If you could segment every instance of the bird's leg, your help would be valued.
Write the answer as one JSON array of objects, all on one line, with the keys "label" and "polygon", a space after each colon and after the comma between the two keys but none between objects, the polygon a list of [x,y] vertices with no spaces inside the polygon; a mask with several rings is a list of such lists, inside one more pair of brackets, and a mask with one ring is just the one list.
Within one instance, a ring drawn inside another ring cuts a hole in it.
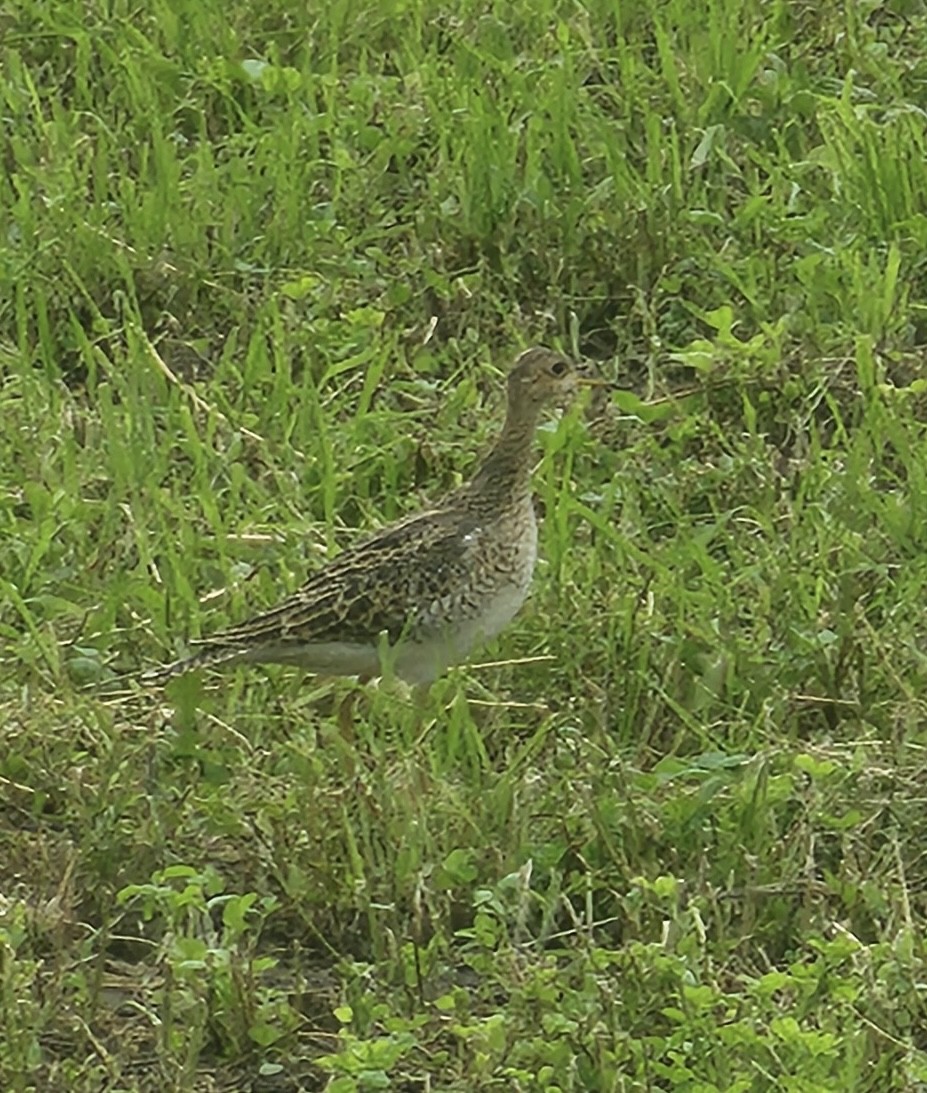
[{"label": "bird's leg", "polygon": [[372,677],[368,675],[357,676],[356,684],[338,705],[337,714],[337,722],[342,736],[345,740],[353,745],[355,741],[354,726],[354,709],[358,693],[363,686],[369,682]]}]

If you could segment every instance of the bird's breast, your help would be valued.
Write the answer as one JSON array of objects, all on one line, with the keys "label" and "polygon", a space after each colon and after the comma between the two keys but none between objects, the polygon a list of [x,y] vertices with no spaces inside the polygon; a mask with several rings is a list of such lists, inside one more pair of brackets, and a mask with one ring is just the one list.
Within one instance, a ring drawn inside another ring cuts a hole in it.
[{"label": "bird's breast", "polygon": [[527,598],[537,557],[537,524],[533,508],[530,504],[495,521],[476,526],[462,538],[463,553],[448,569],[433,596],[415,620],[410,642],[399,653],[396,672],[410,683],[428,682],[443,672],[447,666],[464,661],[474,648],[498,635],[512,620]]},{"label": "bird's breast", "polygon": [[455,644],[464,655],[478,640],[494,637],[511,621],[527,597],[537,557],[537,524],[532,506],[526,506],[491,523],[476,527],[466,536],[466,556],[451,587],[430,605],[427,622],[440,624],[442,619],[456,636]]}]

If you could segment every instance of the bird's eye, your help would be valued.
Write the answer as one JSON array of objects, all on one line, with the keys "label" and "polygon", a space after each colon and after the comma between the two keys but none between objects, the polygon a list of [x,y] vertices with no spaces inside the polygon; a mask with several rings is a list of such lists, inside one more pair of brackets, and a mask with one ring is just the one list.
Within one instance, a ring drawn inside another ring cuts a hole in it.
[{"label": "bird's eye", "polygon": [[563,375],[567,372],[569,365],[564,361],[560,360],[553,363],[550,370],[553,375],[558,377]]}]

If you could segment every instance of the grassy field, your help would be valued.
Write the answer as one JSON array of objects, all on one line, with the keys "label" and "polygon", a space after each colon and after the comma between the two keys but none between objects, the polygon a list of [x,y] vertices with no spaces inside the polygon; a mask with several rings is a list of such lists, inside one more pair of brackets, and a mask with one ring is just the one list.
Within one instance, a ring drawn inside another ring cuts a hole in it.
[{"label": "grassy field", "polygon": [[[927,8],[921,0],[592,0],[426,1],[20,0],[0,13],[0,1088],[6,1093],[120,1091],[742,1091],[927,1090],[927,444]],[[519,348],[540,341],[590,357],[622,389],[549,421],[539,437],[542,555],[530,604],[501,640],[433,686],[423,711],[391,689],[367,688],[353,733],[342,733],[334,712],[353,684],[249,667],[180,679],[165,693],[117,681],[184,651],[187,640],[269,604],[340,548],[462,481],[499,423],[502,372]]]}]

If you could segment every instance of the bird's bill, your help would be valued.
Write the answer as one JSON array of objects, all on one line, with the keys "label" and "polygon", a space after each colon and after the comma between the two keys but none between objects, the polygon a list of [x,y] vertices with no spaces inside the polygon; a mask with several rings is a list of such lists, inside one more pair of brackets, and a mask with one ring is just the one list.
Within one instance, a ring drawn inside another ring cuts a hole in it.
[{"label": "bird's bill", "polygon": [[613,388],[616,386],[613,382],[606,379],[587,370],[581,370],[577,372],[576,379],[578,384],[583,387],[592,387]]}]

